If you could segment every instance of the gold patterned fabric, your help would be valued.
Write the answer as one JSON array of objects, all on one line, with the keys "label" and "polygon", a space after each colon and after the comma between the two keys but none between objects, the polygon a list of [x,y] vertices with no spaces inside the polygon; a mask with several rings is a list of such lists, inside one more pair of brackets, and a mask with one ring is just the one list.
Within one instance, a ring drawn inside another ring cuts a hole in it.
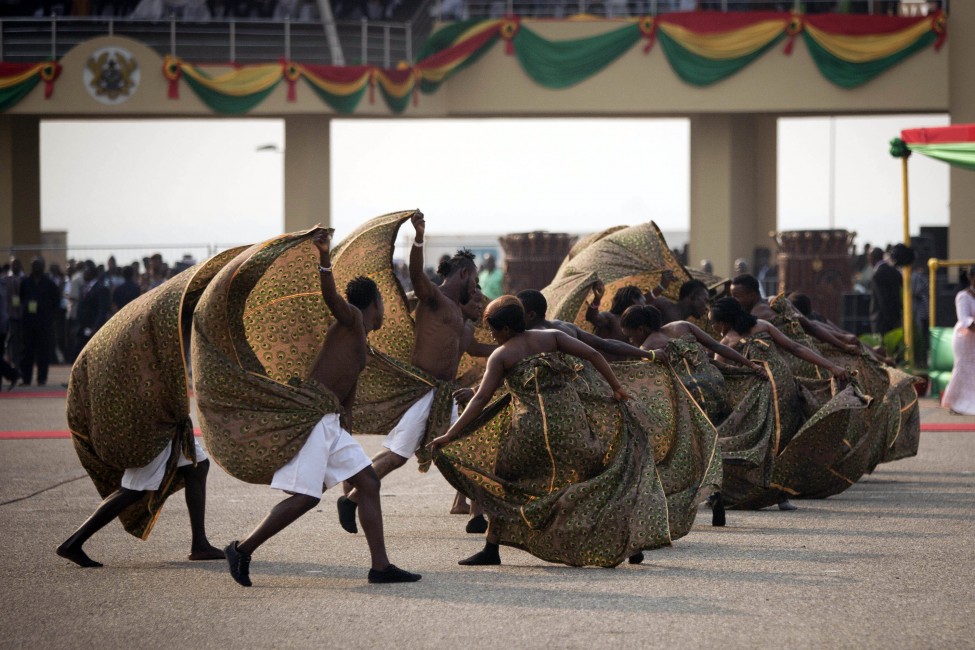
[{"label": "gold patterned fabric", "polygon": [[326,414],[342,411],[337,397],[307,375],[324,338],[330,316],[322,298],[318,270],[318,252],[311,241],[317,230],[288,234],[254,246],[239,254],[218,273],[204,292],[195,311],[192,345],[195,390],[199,408],[201,429],[211,457],[233,476],[249,483],[269,484],[275,472],[289,462],[302,447],[315,424]]},{"label": "gold patterned fabric", "polygon": [[[850,453],[837,471],[850,480],[855,481],[865,473],[873,471],[877,464],[917,455],[920,435],[920,418],[917,394],[913,386],[914,378],[907,373],[881,363],[863,346],[858,354],[853,354],[807,336],[797,321],[795,308],[782,294],[770,301],[770,305],[778,316],[775,323],[789,337],[818,352],[832,362],[848,369],[871,402],[860,427],[849,435]],[[807,371],[794,368],[799,376],[810,376]]]},{"label": "gold patterned fabric", "polygon": [[[813,350],[818,352],[817,340],[805,332],[799,320],[801,315],[792,303],[786,298],[785,293],[781,293],[769,300],[769,305],[776,315],[770,322],[789,338]],[[786,360],[796,376],[820,379],[826,379],[830,376],[827,371],[814,364],[799,358],[789,353]]]},{"label": "gold patterned fabric", "polygon": [[126,532],[143,539],[148,537],[166,499],[184,486],[176,471],[180,450],[190,459],[195,459],[185,358],[186,326],[202,291],[220,268],[242,250],[238,248],[224,252],[179,274],[155,289],[142,295],[114,315],[90,340],[72,367],[67,396],[67,418],[76,452],[100,495],[106,497],[119,489],[125,469],[145,466],[169,446],[172,450],[160,489],[146,494],[119,516]]},{"label": "gold patterned fabric", "polygon": [[[674,391],[666,368],[636,361],[613,365],[618,376],[637,397],[623,405],[616,403],[607,384],[591,366],[571,356],[552,353],[530,356],[509,369],[495,399],[458,439],[444,447],[434,460],[451,485],[483,505],[501,544],[521,548],[544,560],[578,566],[614,566],[638,551],[667,545],[690,530],[702,492],[720,481],[713,428],[686,393]],[[688,435],[680,420],[697,423],[700,436]],[[676,418],[674,400],[685,408]]]},{"label": "gold patterned fabric", "polygon": [[[677,539],[690,532],[700,502],[722,484],[722,462],[716,429],[694,397],[692,389],[670,366],[642,361],[612,362],[612,368],[632,399],[627,401],[624,408],[636,424],[634,433],[650,436],[654,459],[666,496],[671,539]],[[591,365],[586,364],[584,376],[588,385],[609,392],[609,387]]]},{"label": "gold patterned fabric", "polygon": [[856,386],[851,385],[837,392],[829,380],[797,379],[769,335],[763,333],[741,340],[735,347],[744,356],[763,365],[768,373],[768,380],[742,374],[726,375],[726,382],[734,407],[732,413],[717,427],[724,464],[724,480],[722,492],[730,508],[755,509],[777,504],[781,492],[794,496],[824,497],[841,492],[854,483],[834,470],[847,456],[850,449],[849,437],[859,429],[865,415],[866,401]]},{"label": "gold patterned fabric", "polygon": [[420,472],[427,472],[431,463],[431,457],[426,445],[435,438],[445,433],[449,427],[454,403],[452,393],[458,387],[458,383],[438,380],[424,371],[406,362],[400,361],[372,347],[369,353],[366,367],[358,381],[356,399],[353,409],[353,422],[356,432],[386,434],[393,429],[407,410],[431,390],[436,390],[427,420],[425,434],[416,453]]},{"label": "gold patterned fabric", "polygon": [[[671,367],[694,399],[707,414],[712,423],[719,424],[727,417],[731,409],[725,377],[719,368],[711,362],[708,349],[703,346],[693,334],[688,333],[669,341],[666,349]],[[747,375],[755,373],[743,368],[741,372]],[[735,372],[729,368],[726,372]]]},{"label": "gold patterned fabric", "polygon": [[565,261],[550,284],[542,290],[549,307],[547,317],[574,323],[591,331],[591,327],[585,320],[585,306],[593,284],[599,279],[605,284],[606,307],[617,290],[626,285],[636,285],[646,292],[657,285],[664,270],[670,269],[676,278],[664,295],[676,301],[681,283],[692,279],[670,250],[660,231],[652,221],[641,225],[608,230],[585,239],[571,249],[576,252]]}]

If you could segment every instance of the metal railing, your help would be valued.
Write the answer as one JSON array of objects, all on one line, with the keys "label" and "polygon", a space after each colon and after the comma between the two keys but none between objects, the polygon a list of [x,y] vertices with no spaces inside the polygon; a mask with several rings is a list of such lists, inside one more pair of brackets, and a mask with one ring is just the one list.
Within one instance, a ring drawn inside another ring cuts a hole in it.
[{"label": "metal railing", "polygon": [[[0,21],[0,62],[32,62],[61,58],[71,49],[90,39],[108,35],[125,36],[141,42],[161,55],[171,54],[195,63],[262,63],[284,59],[312,64],[335,65],[321,22],[270,21],[241,19],[196,21],[178,19],[174,16],[166,20],[144,20],[123,18],[71,17],[53,16],[49,18],[7,18]],[[346,63],[394,66],[400,61],[413,61],[414,47],[428,36],[433,23],[428,6],[422,5],[417,20],[406,22],[378,21],[335,21]]]},{"label": "metal railing", "polygon": [[759,0],[439,0],[433,10],[438,19],[446,21],[480,18],[497,18],[507,15],[541,18],[560,18],[581,14],[612,18],[699,10],[727,12],[756,10],[791,11],[814,13],[833,11],[841,12],[892,15],[923,15],[939,9],[947,10],[949,0],[781,0],[777,1]]},{"label": "metal railing", "polygon": [[[225,19],[187,20],[172,16],[162,20],[92,17],[8,18],[0,20],[0,62],[31,62],[59,58],[82,42],[104,35],[125,36],[146,44],[161,55],[171,54],[195,63],[262,63],[284,59],[313,64],[335,64],[322,22],[302,20]],[[423,0],[410,21],[334,21],[345,63],[393,67],[401,61],[411,62],[437,21],[512,16],[559,18],[577,14],[618,17],[700,9],[721,11],[764,10],[802,11],[845,10],[879,14],[917,15],[948,8],[948,0],[919,1],[909,0],[785,0],[777,2],[753,0]]]}]

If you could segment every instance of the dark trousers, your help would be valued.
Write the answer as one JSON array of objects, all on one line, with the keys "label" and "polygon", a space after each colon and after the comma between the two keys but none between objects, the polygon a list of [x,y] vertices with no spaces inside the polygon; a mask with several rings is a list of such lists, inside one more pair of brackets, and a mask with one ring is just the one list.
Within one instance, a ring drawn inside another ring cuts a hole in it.
[{"label": "dark trousers", "polygon": [[16,380],[19,376],[19,374],[15,366],[8,364],[4,356],[7,336],[7,332],[2,332],[0,335],[0,376],[10,381]]},{"label": "dark trousers", "polygon": [[23,345],[20,366],[20,372],[25,384],[31,384],[34,367],[37,366],[37,378],[39,386],[47,383],[50,355],[53,340],[53,324],[48,321],[40,321],[32,319],[24,319],[22,335]]}]

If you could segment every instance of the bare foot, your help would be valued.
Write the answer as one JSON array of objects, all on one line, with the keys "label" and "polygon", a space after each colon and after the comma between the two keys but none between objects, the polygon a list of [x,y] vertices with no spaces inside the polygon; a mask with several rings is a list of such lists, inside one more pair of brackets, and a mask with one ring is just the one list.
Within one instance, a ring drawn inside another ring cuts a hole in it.
[{"label": "bare foot", "polygon": [[450,514],[470,514],[470,507],[465,496],[457,492],[450,511]]},{"label": "bare foot", "polygon": [[195,561],[220,560],[225,559],[225,555],[223,551],[208,544],[207,546],[198,550],[193,550],[188,556],[188,560]]},{"label": "bare foot", "polygon": [[56,549],[57,555],[73,562],[84,568],[98,568],[104,565],[93,560],[80,548],[72,548],[63,544]]}]

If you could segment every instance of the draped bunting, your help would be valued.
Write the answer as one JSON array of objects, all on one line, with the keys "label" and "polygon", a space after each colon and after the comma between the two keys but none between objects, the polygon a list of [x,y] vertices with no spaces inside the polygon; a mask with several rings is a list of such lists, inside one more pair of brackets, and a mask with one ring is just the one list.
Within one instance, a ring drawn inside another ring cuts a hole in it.
[{"label": "draped bunting", "polygon": [[0,113],[16,104],[32,90],[42,79],[45,83],[45,99],[49,98],[53,92],[53,85],[61,71],[61,65],[56,62],[51,61],[38,63],[0,63]]},{"label": "draped bunting", "polygon": [[[941,127],[910,129],[901,131],[901,139],[895,140],[898,147],[905,146],[908,151],[915,152],[946,162],[954,166],[975,171],[975,124],[965,124]],[[892,155],[896,155],[894,151],[895,144],[892,142]]]},{"label": "draped bunting", "polygon": [[[474,63],[500,40],[527,75],[544,88],[559,89],[571,87],[599,73],[642,41],[644,54],[649,54],[657,39],[674,73],[688,84],[703,87],[729,78],[785,40],[784,54],[791,54],[795,38],[801,36],[822,76],[843,89],[862,85],[913,54],[930,46],[939,49],[946,38],[946,18],[943,12],[915,17],[757,12],[682,12],[632,18],[610,23],[621,26],[601,34],[569,40],[547,40],[516,17],[456,22],[434,33],[421,49],[416,64],[401,63],[398,67],[354,66],[345,67],[306,65],[288,61],[221,69],[217,72],[168,56],[163,67],[171,98],[177,98],[180,80],[184,80],[194,93],[215,112],[240,115],[257,106],[284,78],[288,85],[288,100],[295,101],[300,80],[338,113],[353,114],[366,94],[371,104],[379,94],[391,112],[402,113],[419,95],[435,93],[444,81]],[[21,78],[27,68],[14,69],[9,63],[0,68],[0,110],[8,108],[29,91],[37,77]]]}]

